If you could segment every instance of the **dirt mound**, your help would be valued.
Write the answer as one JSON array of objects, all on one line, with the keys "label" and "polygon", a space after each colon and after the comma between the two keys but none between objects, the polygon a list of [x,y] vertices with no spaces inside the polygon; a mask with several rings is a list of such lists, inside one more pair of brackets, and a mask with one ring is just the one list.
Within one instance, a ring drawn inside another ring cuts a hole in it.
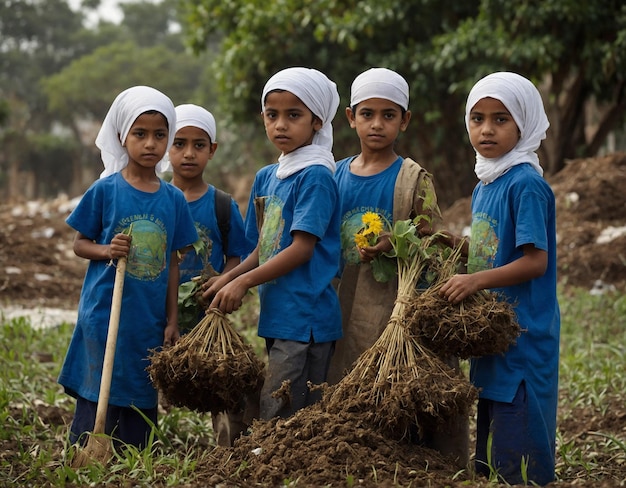
[{"label": "dirt mound", "polygon": [[[556,195],[557,215],[558,276],[561,284],[600,291],[607,288],[626,290],[626,153],[618,153],[604,157],[572,160],[557,174],[547,179]],[[458,201],[444,212],[445,226],[457,234],[463,234],[471,223],[470,197]]]},{"label": "dirt mound", "polygon": [[330,414],[322,410],[317,404],[299,411],[287,420],[275,418],[266,422],[257,421],[252,425],[251,434],[236,441],[234,448],[216,448],[206,465],[197,467],[206,475],[202,479],[210,486],[287,486],[289,482],[297,482],[297,486],[456,486],[452,480],[457,470],[452,460],[443,457],[437,452],[406,442],[397,442],[389,439],[359,421],[359,416]]},{"label": "dirt mound", "polygon": [[20,204],[0,206],[0,306],[23,306],[27,308],[50,307],[73,310],[77,308],[82,282],[87,266],[87,261],[79,258],[73,253],[73,242],[75,231],[64,222],[74,204],[66,196],[50,201],[37,201]]}]

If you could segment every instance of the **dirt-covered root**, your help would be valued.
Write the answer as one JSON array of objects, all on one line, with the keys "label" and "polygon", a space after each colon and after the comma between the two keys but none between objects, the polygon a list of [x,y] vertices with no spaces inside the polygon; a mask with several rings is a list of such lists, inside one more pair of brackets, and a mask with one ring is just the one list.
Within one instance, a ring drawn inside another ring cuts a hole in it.
[{"label": "dirt-covered root", "polygon": [[263,382],[264,364],[255,354],[253,350],[233,328],[227,318],[217,313],[208,313],[194,330],[182,337],[176,345],[153,352],[147,369],[154,385],[162,394],[167,402],[171,405],[201,412],[211,412],[229,410],[238,411],[246,394],[253,394],[260,389]]},{"label": "dirt-covered root", "polygon": [[504,353],[511,345],[515,343],[521,332],[513,307],[510,303],[499,299],[495,293],[485,291],[470,296],[459,304],[454,304],[441,297],[435,288],[426,291],[411,301],[407,308],[406,318],[412,332],[423,345],[441,357],[450,357],[454,356],[464,359]]},{"label": "dirt-covered root", "polygon": [[343,378],[341,382],[326,391],[322,401],[322,407],[328,412],[340,415],[344,414],[357,415],[363,422],[387,437],[398,440],[406,439],[413,433],[421,434],[424,430],[428,431],[445,426],[451,419],[461,416],[468,416],[477,398],[477,391],[461,372],[448,367],[443,362],[433,369],[433,358],[420,357],[412,367],[403,366],[394,368],[388,372],[387,381],[382,384],[377,383],[375,371],[359,377],[350,374]]},{"label": "dirt-covered root", "polygon": [[336,385],[327,389],[322,400],[322,408],[329,412],[339,414],[343,413],[358,414],[373,428],[392,438],[404,439],[413,428],[418,431],[447,423],[450,419],[462,415],[468,415],[477,397],[477,392],[461,371],[452,368],[419,344],[399,322],[391,322],[385,329],[375,344],[360,355],[351,371]]}]

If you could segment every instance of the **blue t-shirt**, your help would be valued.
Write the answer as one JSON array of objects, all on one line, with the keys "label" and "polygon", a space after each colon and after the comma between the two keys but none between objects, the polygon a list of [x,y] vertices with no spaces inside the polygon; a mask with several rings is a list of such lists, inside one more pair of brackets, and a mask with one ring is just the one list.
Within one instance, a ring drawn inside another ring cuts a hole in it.
[{"label": "blue t-shirt", "polygon": [[[127,263],[109,404],[126,407],[132,405],[142,408],[151,408],[157,405],[157,394],[145,369],[149,364],[149,351],[162,345],[166,323],[166,296],[171,253],[195,242],[197,235],[187,203],[182,192],[171,184],[161,181],[159,190],[151,194],[138,190],[125,181],[120,172],[96,181],[86,192],[76,208],[66,220],[69,225],[98,244],[109,244],[114,236],[132,226],[132,243]],[[76,325],[60,375],[59,380],[69,394],[82,397],[94,402],[98,399],[116,269],[105,260],[91,260],[89,264],[82,288]]]},{"label": "blue t-shirt", "polygon": [[[307,342],[327,342],[339,339],[342,335],[340,308],[337,295],[331,283],[338,270],[340,253],[338,191],[332,173],[322,165],[312,165],[284,179],[276,178],[277,163],[263,168],[257,173],[252,189],[245,223],[248,239],[259,244],[259,265],[263,264],[290,245],[293,240],[292,231],[304,231],[317,237],[317,242],[310,260],[283,276],[259,286],[260,312],[258,333],[260,337]],[[258,197],[264,199],[263,223],[260,237],[256,226],[255,201]]]},{"label": "blue t-shirt", "polygon": [[393,220],[393,207],[395,184],[404,159],[400,156],[387,168],[377,174],[366,176],[356,175],[350,172],[350,165],[356,156],[352,156],[338,162],[335,177],[340,193],[341,223],[341,241],[342,259],[341,263],[342,269],[345,264],[360,264],[360,260],[354,240],[354,235],[362,226],[362,216],[367,212],[373,212],[379,214],[391,224]]},{"label": "blue t-shirt", "polygon": [[190,208],[199,237],[206,245],[207,254],[197,255],[194,249],[186,253],[180,265],[180,283],[184,283],[201,274],[208,262],[218,274],[223,271],[225,263],[224,256],[243,256],[249,253],[254,246],[246,239],[242,215],[237,204],[234,199],[230,198],[230,228],[228,234],[228,250],[223,249],[222,235],[218,225],[215,206],[215,187],[209,185],[207,192],[200,198],[189,203]]},{"label": "blue t-shirt", "polygon": [[556,256],[556,232],[555,199],[552,190],[542,177],[528,164],[519,164],[488,185],[480,183],[475,187],[472,198],[472,222],[468,269],[469,273],[503,266],[523,256],[522,246],[528,243],[548,253],[548,265],[544,275],[521,284],[492,290],[501,293],[513,305],[521,328],[526,329],[505,354],[482,357],[471,361],[471,380],[481,390],[480,397],[502,402],[511,402],[522,380],[535,394],[547,411],[555,414],[558,391],[558,378],[560,315],[557,297]]}]

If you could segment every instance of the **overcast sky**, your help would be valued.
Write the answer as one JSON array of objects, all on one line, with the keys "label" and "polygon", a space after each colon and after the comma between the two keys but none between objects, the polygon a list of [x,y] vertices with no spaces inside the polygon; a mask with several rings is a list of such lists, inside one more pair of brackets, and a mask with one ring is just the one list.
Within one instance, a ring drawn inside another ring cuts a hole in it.
[{"label": "overcast sky", "polygon": [[[88,25],[91,26],[95,25],[99,19],[107,20],[112,22],[119,23],[122,17],[121,9],[118,6],[119,0],[101,0],[100,8],[95,12],[91,12],[86,16]],[[69,5],[73,10],[78,10],[82,0],[68,0]],[[130,0],[123,0],[123,3],[128,3]]]}]

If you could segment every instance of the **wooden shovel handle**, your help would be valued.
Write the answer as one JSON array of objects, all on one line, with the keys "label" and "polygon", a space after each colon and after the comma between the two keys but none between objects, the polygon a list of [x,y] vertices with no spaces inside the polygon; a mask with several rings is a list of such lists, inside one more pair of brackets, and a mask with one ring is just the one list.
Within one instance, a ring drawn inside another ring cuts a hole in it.
[{"label": "wooden shovel handle", "polygon": [[126,257],[120,257],[117,262],[113,292],[112,302],[107,336],[100,387],[93,434],[104,434],[106,418],[112,375],[119,325],[123,288],[127,261]]}]

